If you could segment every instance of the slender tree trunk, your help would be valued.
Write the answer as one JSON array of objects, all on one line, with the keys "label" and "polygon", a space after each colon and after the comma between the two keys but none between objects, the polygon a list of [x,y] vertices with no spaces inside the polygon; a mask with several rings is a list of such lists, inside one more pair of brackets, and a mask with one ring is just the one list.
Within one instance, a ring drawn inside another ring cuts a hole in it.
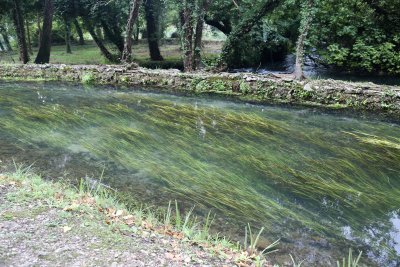
[{"label": "slender tree trunk", "polygon": [[29,24],[27,20],[25,20],[26,24],[27,39],[28,51],[30,55],[33,55],[32,47],[31,38],[30,29]]},{"label": "slender tree trunk", "polygon": [[78,20],[75,18],[73,21],[74,25],[78,35],[79,39],[79,45],[85,45],[85,42],[83,32]]},{"label": "slender tree trunk", "polygon": [[103,41],[104,40],[104,36],[103,31],[101,27],[97,26],[95,30],[96,35],[99,39]]},{"label": "slender tree trunk", "polygon": [[145,14],[147,33],[147,37],[150,55],[151,60],[158,61],[163,61],[159,47],[159,39],[157,26],[158,18],[156,18],[154,10],[155,8],[153,0],[146,0],[145,5]]},{"label": "slender tree trunk", "polygon": [[296,59],[294,73],[296,81],[297,80],[302,80],[305,78],[303,70],[304,62],[304,55],[305,57],[304,44],[306,39],[310,28],[312,19],[312,8],[313,4],[312,0],[308,0],[308,6],[304,7],[303,14],[302,22],[301,23],[299,36],[297,41],[296,52]]},{"label": "slender tree trunk", "polygon": [[41,15],[39,12],[37,15],[37,20],[38,36],[38,49],[40,46],[40,42],[42,34],[41,21]]},{"label": "slender tree trunk", "polygon": [[201,61],[202,41],[205,19],[204,21],[205,13],[207,12],[210,0],[199,0],[198,5],[198,12],[197,17],[195,34],[194,43],[194,54],[193,59],[194,61],[193,66],[194,70],[196,70],[200,69]]},{"label": "slender tree trunk", "polygon": [[87,21],[84,21],[84,23],[89,33],[99,48],[102,54],[107,60],[111,62],[114,61],[114,57],[113,56],[108,50],[105,46],[101,38],[97,35],[95,30],[91,22]]},{"label": "slender tree trunk", "polygon": [[17,35],[17,38],[19,50],[20,57],[19,55],[20,61],[24,64],[26,64],[29,60],[28,48],[27,47],[25,32],[24,20],[20,4],[20,0],[14,0],[14,7],[12,12],[13,14],[13,19]]},{"label": "slender tree trunk", "polygon": [[40,42],[39,51],[35,60],[36,65],[37,64],[42,64],[49,63],[50,59],[51,47],[51,40],[52,30],[53,14],[54,8],[52,0],[45,0],[44,12],[43,23],[42,33]]},{"label": "slender tree trunk", "polygon": [[69,19],[65,19],[65,34],[66,52],[68,54],[72,54],[71,43],[71,24]]},{"label": "slender tree trunk", "polygon": [[113,25],[110,24],[103,20],[101,20],[101,24],[105,34],[109,41],[111,41],[118,49],[122,54],[124,47],[124,41],[122,37],[121,33],[117,26],[118,25],[113,24]]},{"label": "slender tree trunk", "polygon": [[139,14],[139,9],[142,1],[140,0],[132,0],[131,8],[126,28],[126,35],[123,53],[122,56],[122,60],[123,62],[127,62],[131,60],[132,50],[132,35],[134,23],[136,22]]},{"label": "slender tree trunk", "polygon": [[184,61],[183,59],[184,67],[184,71],[186,72],[190,72],[194,70],[193,63],[193,33],[194,35],[193,28],[193,16],[194,2],[190,0],[185,0],[183,4],[183,8],[182,17],[181,19],[183,23],[182,27],[183,29],[183,43]]},{"label": "slender tree trunk", "polygon": [[219,69],[223,70],[227,68],[227,64],[230,58],[236,55],[233,54],[242,40],[242,36],[248,34],[253,28],[267,13],[273,11],[283,0],[266,0],[266,1],[256,6],[255,8],[248,11],[243,15],[244,19],[235,27],[229,35],[223,47],[220,58],[219,63]]},{"label": "slender tree trunk", "polygon": [[12,47],[10,43],[9,38],[7,33],[4,33],[2,34],[3,38],[4,41],[8,51],[13,51]]},{"label": "slender tree trunk", "polygon": [[139,41],[140,29],[139,21],[136,22],[136,26],[135,41],[137,43]]},{"label": "slender tree trunk", "polygon": [[8,34],[5,28],[1,27],[0,29],[0,33],[3,38],[4,43],[7,51],[11,51],[13,50],[10,43],[9,39]]}]

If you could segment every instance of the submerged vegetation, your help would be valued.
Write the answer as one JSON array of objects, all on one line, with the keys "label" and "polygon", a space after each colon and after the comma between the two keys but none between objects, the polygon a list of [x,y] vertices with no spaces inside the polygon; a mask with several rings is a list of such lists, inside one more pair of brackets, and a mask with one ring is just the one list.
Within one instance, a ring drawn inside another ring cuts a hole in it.
[{"label": "submerged vegetation", "polygon": [[[1,135],[18,143],[18,147],[31,147],[35,150],[60,151],[92,161],[98,161],[123,171],[124,175],[116,177],[112,168],[102,181],[128,194],[134,193],[135,197],[149,203],[168,203],[172,196],[186,208],[196,203],[197,209],[205,211],[213,207],[219,215],[241,222],[240,230],[249,222],[259,228],[265,227],[264,236],[271,243],[279,238],[287,239],[292,238],[305,239],[300,235],[293,237],[293,232],[306,231],[307,237],[315,240],[324,239],[335,244],[344,243],[346,247],[367,246],[364,240],[368,240],[368,249],[372,253],[385,256],[388,263],[399,259],[392,245],[391,218],[397,214],[400,203],[400,186],[398,162],[400,162],[398,126],[383,123],[352,120],[348,122],[339,117],[329,116],[333,124],[323,123],[328,117],[300,111],[273,110],[273,108],[243,107],[227,104],[223,109],[212,103],[205,104],[196,100],[189,104],[177,97],[161,95],[148,95],[131,92],[73,88],[69,86],[50,89],[39,85],[34,89],[19,85],[17,90],[12,84],[4,84],[0,100],[3,115],[0,123]],[[185,225],[183,217],[177,225]],[[346,235],[342,232],[348,228],[351,232]]]}]

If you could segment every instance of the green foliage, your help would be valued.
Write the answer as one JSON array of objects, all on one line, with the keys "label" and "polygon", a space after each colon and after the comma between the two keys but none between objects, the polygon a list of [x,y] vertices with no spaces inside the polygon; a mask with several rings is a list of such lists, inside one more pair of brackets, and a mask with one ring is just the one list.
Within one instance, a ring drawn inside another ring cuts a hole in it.
[{"label": "green foliage", "polygon": [[397,11],[400,6],[391,0],[372,2],[368,2],[363,0],[349,1],[343,1],[335,0],[333,1],[317,1],[315,19],[310,33],[309,44],[310,48],[317,48],[316,53],[322,57],[321,60],[328,64],[343,70],[347,70],[359,72],[382,72],[396,75],[400,73],[400,43],[398,29],[400,25],[399,15]]},{"label": "green foliage", "polygon": [[91,72],[87,72],[83,74],[81,78],[81,82],[84,84],[93,84],[95,81],[95,77],[93,73]]}]

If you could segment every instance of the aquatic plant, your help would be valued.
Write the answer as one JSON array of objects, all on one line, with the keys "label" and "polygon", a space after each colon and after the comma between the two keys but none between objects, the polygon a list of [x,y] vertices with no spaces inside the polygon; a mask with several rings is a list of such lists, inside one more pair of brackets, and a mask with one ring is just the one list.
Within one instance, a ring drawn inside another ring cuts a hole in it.
[{"label": "aquatic plant", "polygon": [[[122,192],[149,202],[166,204],[172,199],[178,199],[182,209],[190,210],[196,204],[196,210],[207,211],[211,208],[219,215],[229,220],[239,221],[238,232],[249,222],[258,230],[263,227],[270,242],[280,237],[291,238],[291,232],[302,228],[311,237],[323,236],[330,240],[340,240],[348,246],[354,242],[344,240],[342,228],[349,225],[353,239],[362,240],[368,237],[376,250],[385,249],[390,257],[397,257],[389,241],[390,218],[400,205],[400,179],[399,126],[383,122],[349,119],[299,110],[276,109],[269,107],[246,106],[207,100],[191,99],[117,91],[99,90],[88,92],[79,88],[65,90],[61,87],[54,89],[18,89],[10,88],[2,89],[1,107],[0,134],[20,147],[33,147],[38,151],[63,151],[79,158],[90,157],[91,161],[101,162],[113,167],[105,170],[104,183],[111,184]],[[164,220],[177,221],[181,228],[186,219],[177,217],[179,213],[175,211],[173,219],[169,214]],[[43,103],[36,94],[37,90],[53,101]],[[379,243],[378,236],[387,236],[387,245]],[[369,229],[378,234],[373,236],[369,234]],[[189,232],[191,226],[185,225]],[[118,170],[124,170],[123,176]]]}]

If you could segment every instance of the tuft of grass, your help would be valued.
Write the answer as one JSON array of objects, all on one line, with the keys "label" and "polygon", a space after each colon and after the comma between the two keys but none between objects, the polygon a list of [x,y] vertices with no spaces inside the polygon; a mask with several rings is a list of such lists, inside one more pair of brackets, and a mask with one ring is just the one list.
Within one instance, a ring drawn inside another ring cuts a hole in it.
[{"label": "tuft of grass", "polygon": [[337,267],[358,267],[359,265],[360,260],[362,255],[362,251],[361,250],[356,258],[354,258],[353,253],[351,247],[349,250],[349,255],[348,253],[347,260],[345,256],[340,263],[340,261],[337,261]]},{"label": "tuft of grass", "polygon": [[301,262],[296,262],[296,261],[292,255],[290,254],[288,255],[290,256],[293,266],[294,267],[301,267],[305,260],[299,261]]}]

